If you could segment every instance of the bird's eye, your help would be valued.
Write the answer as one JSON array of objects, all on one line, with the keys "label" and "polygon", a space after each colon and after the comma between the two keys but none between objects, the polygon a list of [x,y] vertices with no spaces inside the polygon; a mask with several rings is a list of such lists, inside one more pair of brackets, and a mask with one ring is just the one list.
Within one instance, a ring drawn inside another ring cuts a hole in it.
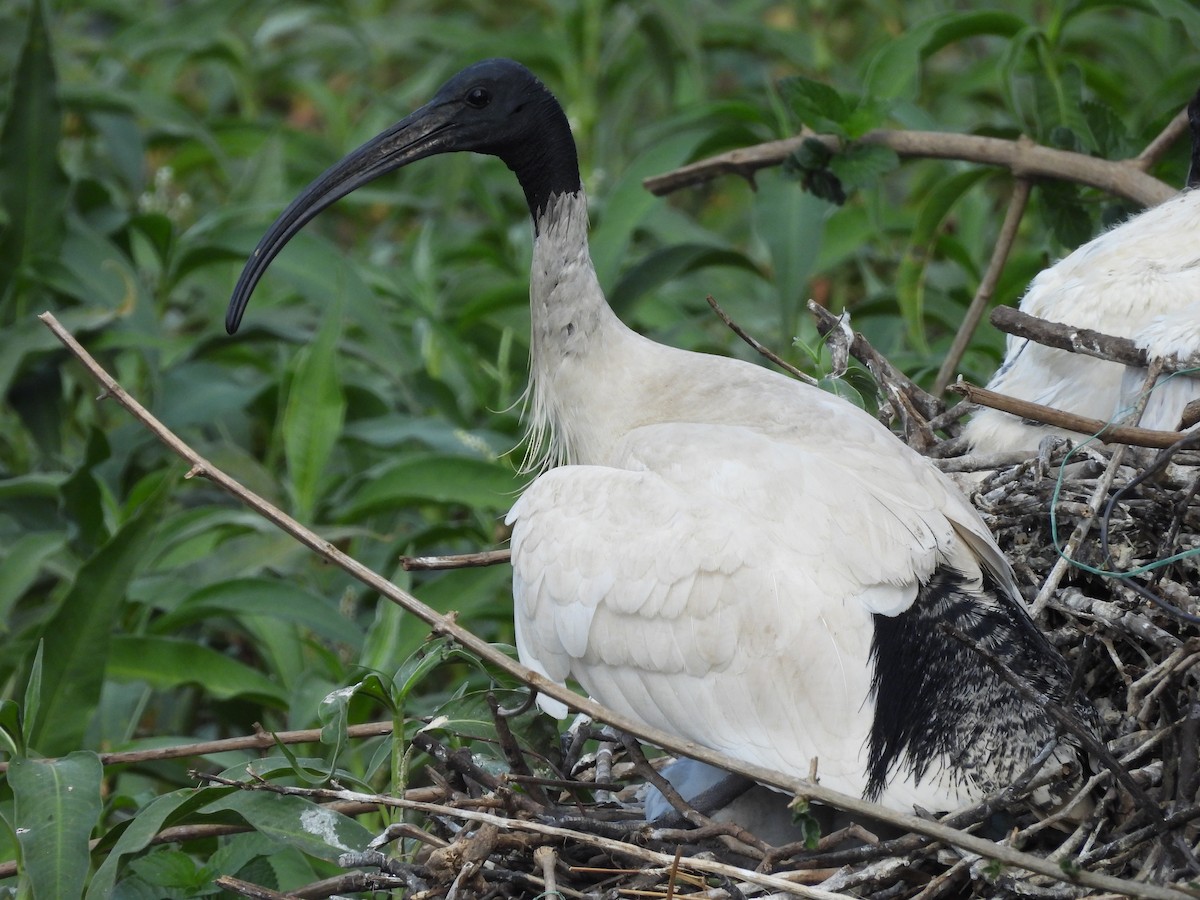
[{"label": "bird's eye", "polygon": [[488,105],[491,99],[491,93],[485,87],[477,86],[469,90],[465,98],[465,102],[474,108],[482,108]]}]

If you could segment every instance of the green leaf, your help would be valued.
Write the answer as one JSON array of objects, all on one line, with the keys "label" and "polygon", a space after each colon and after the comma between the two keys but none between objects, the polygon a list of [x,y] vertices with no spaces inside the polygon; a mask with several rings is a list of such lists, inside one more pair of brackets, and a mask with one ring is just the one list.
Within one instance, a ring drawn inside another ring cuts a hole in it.
[{"label": "green leaf", "polygon": [[41,707],[43,662],[45,645],[43,640],[39,640],[30,671],[24,694],[24,705],[22,717],[22,726],[23,734],[27,734],[35,728],[38,721]]},{"label": "green leaf", "polygon": [[160,690],[167,690],[187,684],[198,684],[207,695],[223,700],[239,697],[254,699],[281,708],[287,705],[286,691],[255,669],[213,649],[187,640],[158,637],[126,636],[113,637],[108,672],[110,678],[120,681],[143,681]]},{"label": "green leaf", "polygon": [[13,606],[30,588],[39,576],[48,557],[58,552],[65,546],[66,538],[62,533],[38,532],[21,535],[11,544],[5,557],[0,563],[0,631],[6,630],[6,624]]},{"label": "green leaf", "polygon": [[1058,182],[1047,182],[1038,186],[1042,194],[1039,206],[1043,218],[1057,240],[1066,248],[1075,248],[1090,240],[1093,235],[1095,227],[1089,214],[1081,202],[1078,189],[1074,185]]},{"label": "green leaf", "polygon": [[830,161],[829,169],[848,191],[870,185],[886,174],[898,168],[900,160],[897,154],[889,148],[877,145],[851,144]]},{"label": "green leaf", "polygon": [[314,344],[299,353],[296,372],[291,384],[283,419],[283,436],[286,459],[298,517],[305,520],[311,517],[332,451],[340,436],[346,407],[337,367],[337,347],[340,334],[340,311],[337,304],[332,304],[326,313]]},{"label": "green leaf", "polygon": [[204,813],[233,812],[261,833],[312,856],[333,861],[344,852],[364,850],[373,836],[354,820],[328,808],[324,808],[304,798],[258,791],[240,791],[215,802],[203,809]]},{"label": "green leaf", "polygon": [[151,886],[169,891],[186,891],[188,896],[197,896],[212,878],[187,854],[179,850],[168,848],[156,848],[154,851],[130,863],[130,868],[144,881]]},{"label": "green leaf", "polygon": [[798,121],[818,132],[826,132],[845,136],[843,122],[847,119],[855,105],[827,83],[801,76],[793,76],[780,80],[778,87],[781,95]]},{"label": "green leaf", "polygon": [[8,778],[15,800],[15,826],[22,853],[22,865],[34,897],[66,900],[81,897],[89,867],[88,840],[102,809],[100,789],[104,770],[97,754],[77,750],[62,759],[40,760],[17,758],[10,763]]},{"label": "green leaf", "polygon": [[406,456],[377,468],[365,476],[341,512],[342,520],[353,520],[373,510],[398,507],[415,502],[428,502],[464,505],[473,508],[504,510],[515,501],[521,487],[520,477],[505,464],[467,457],[420,453]]},{"label": "green leaf", "polygon": [[809,282],[823,237],[825,217],[830,208],[825,201],[797,190],[782,182],[783,174],[765,172],[759,177],[760,193],[753,210],[756,229],[768,248],[781,311],[779,334],[796,334],[799,315],[809,295]]},{"label": "green leaf", "polygon": [[238,619],[244,616],[266,616],[307,626],[324,639],[357,647],[363,639],[362,631],[341,613],[333,601],[308,592],[296,585],[276,580],[247,578],[221,582],[206,586],[190,595],[173,611],[155,620],[153,630],[160,635],[177,631],[189,624],[217,615],[228,615]]},{"label": "green leaf", "polygon": [[36,265],[56,257],[64,234],[64,213],[69,183],[60,164],[58,154],[62,117],[46,14],[42,0],[34,0],[30,5],[29,25],[13,77],[10,105],[0,130],[0,201],[8,220],[0,237],[0,322],[8,324],[27,315],[32,298],[21,300],[22,287]]},{"label": "green leaf", "polygon": [[[89,883],[86,900],[101,900],[110,896],[124,857],[142,850],[147,846],[172,815],[181,809],[196,805],[198,798],[205,796],[206,791],[198,791],[188,788],[159,796],[137,812],[137,815],[123,824],[123,829]],[[222,795],[234,789],[219,789]]]},{"label": "green leaf", "polygon": [[3,744],[0,750],[13,756],[24,755],[25,749],[24,732],[21,709],[15,700],[8,699],[0,700],[0,740]]},{"label": "green leaf", "polygon": [[701,243],[684,243],[660,249],[647,255],[625,271],[615,287],[608,295],[609,303],[619,314],[630,308],[637,299],[654,291],[658,287],[684,274],[709,267],[726,266],[760,274],[752,260],[744,254],[735,250]]},{"label": "green leaf", "polygon": [[159,523],[160,511],[175,479],[166,479],[152,497],[79,569],[72,587],[56,613],[40,632],[45,641],[42,716],[29,732],[29,745],[45,755],[59,755],[80,746],[100,696],[113,627],[132,578],[146,562],[146,548]]},{"label": "green leaf", "polygon": [[1020,15],[1000,10],[979,10],[975,11],[956,11],[932,16],[917,23],[895,38],[885,41],[882,48],[872,60],[864,77],[864,89],[869,96],[915,100],[920,86],[922,62],[942,48],[964,40],[991,35],[1008,38],[1017,33],[1026,25]]},{"label": "green leaf", "polygon": [[991,175],[985,168],[961,172],[941,181],[926,197],[921,207],[896,279],[897,296],[908,330],[909,339],[924,352],[928,352],[924,331],[924,279],[930,248],[934,246],[937,234],[955,206],[976,183]]}]

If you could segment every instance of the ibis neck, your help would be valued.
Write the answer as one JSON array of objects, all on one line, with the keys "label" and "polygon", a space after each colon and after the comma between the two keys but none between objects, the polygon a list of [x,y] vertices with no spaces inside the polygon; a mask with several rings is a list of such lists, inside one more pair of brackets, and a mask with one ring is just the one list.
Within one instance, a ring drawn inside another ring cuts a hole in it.
[{"label": "ibis neck", "polygon": [[[551,195],[537,223],[530,282],[531,318],[530,451],[525,465],[535,470],[564,462],[582,462],[593,458],[594,436],[574,433],[569,424],[592,421],[579,411],[601,405],[614,386],[601,383],[612,370],[605,362],[617,347],[638,339],[612,312],[600,287],[589,252],[587,207],[584,193],[581,189],[568,193]],[[596,408],[593,419],[599,424],[607,418],[602,408]]]}]

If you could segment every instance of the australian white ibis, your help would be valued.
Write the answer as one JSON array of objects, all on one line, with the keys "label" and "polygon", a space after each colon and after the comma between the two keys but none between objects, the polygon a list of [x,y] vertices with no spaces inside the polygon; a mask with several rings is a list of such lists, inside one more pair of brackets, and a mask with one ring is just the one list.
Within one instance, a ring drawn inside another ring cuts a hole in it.
[{"label": "australian white ibis", "polygon": [[[751,364],[659,345],[623,326],[607,304],[589,256],[587,211],[572,134],[560,104],[537,78],[517,62],[497,59],[474,64],[451,78],[427,104],[329,169],[288,206],[260,242],[242,273],[229,307],[227,329],[237,329],[252,290],[275,255],[318,212],[367,181],[434,154],[465,150],[497,156],[518,176],[533,222],[530,434],[541,471],[510,511],[517,645],[522,661],[560,683],[573,676],[594,698],[617,711],[747,761],[804,777],[815,757],[822,784],[901,808],[947,809],[1006,783],[1057,735],[1054,722],[939,624],[950,624],[998,657],[1038,691],[1072,706],[1067,665],[1032,623],[1019,598],[1010,569],[980,518],[948,480],[866,413],[840,398]],[[1077,750],[1063,743],[1053,758],[1074,761]]]},{"label": "australian white ibis", "polygon": [[[1194,189],[1200,180],[1200,92],[1187,107],[1193,148],[1185,191],[1166,202],[1129,219],[1087,243],[1035,277],[1020,303],[1020,310],[1051,321],[1128,338],[1155,358],[1187,357],[1200,351],[1200,191]],[[987,386],[1002,393],[1104,421],[1117,418],[1134,405],[1146,379],[1144,370],[1052,348],[1010,335],[1003,363]],[[1087,436],[1022,420],[1007,413],[988,409],[980,410],[964,429],[972,448],[986,451],[1035,450],[1042,438],[1051,432],[1079,440]],[[1150,396],[1139,424],[1146,428],[1176,430],[1186,404],[1200,398],[1200,379],[1177,376],[1160,381]]]}]

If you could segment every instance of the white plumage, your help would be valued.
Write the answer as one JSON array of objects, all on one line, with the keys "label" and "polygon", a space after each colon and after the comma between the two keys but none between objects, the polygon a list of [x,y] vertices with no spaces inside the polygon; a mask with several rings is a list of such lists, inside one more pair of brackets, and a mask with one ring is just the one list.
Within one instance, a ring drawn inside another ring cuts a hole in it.
[{"label": "white plumage", "polygon": [[[1055,322],[1128,338],[1152,357],[1186,357],[1200,352],[1200,191],[1190,187],[1199,174],[1194,163],[1187,190],[1168,201],[1133,217],[1090,241],[1035,277],[1019,306],[1022,311]],[[1146,371],[1044,346],[1010,335],[1003,363],[988,384],[990,390],[1105,421],[1119,419],[1135,405],[1145,380]],[[974,450],[999,451],[1036,449],[1041,439],[1051,432],[1080,440],[1087,436],[1030,422],[997,410],[982,409],[969,422],[964,432]],[[1200,380],[1178,375],[1162,382],[1151,394],[1140,422],[1144,428],[1176,430],[1185,405],[1200,398]],[[1193,158],[1200,143],[1197,139],[1197,100],[1188,107],[1192,120]]]},{"label": "white plumage", "polygon": [[[255,282],[284,241],[319,210],[367,179],[432,153],[465,148],[501,156],[522,182],[536,231],[531,276],[531,429],[533,458],[551,467],[534,480],[511,510],[516,635],[521,661],[558,682],[574,677],[594,698],[617,711],[750,762],[802,777],[815,757],[823,784],[901,807],[951,808],[1011,780],[1055,733],[1054,724],[937,624],[946,621],[992,651],[1038,689],[1069,703],[1067,667],[1027,618],[1007,564],[979,517],[947,479],[862,410],[830,394],[740,361],[686,352],[654,343],[623,326],[606,303],[588,253],[586,205],[566,116],[540,82],[514,62],[492,60],[466,69],[442,88],[432,102],[327,172],[283,213],[247,266],[231,304],[229,328],[235,327]],[[1073,761],[1076,751],[1063,745],[1055,758]],[[543,706],[561,715],[562,705],[541,697]]]}]

